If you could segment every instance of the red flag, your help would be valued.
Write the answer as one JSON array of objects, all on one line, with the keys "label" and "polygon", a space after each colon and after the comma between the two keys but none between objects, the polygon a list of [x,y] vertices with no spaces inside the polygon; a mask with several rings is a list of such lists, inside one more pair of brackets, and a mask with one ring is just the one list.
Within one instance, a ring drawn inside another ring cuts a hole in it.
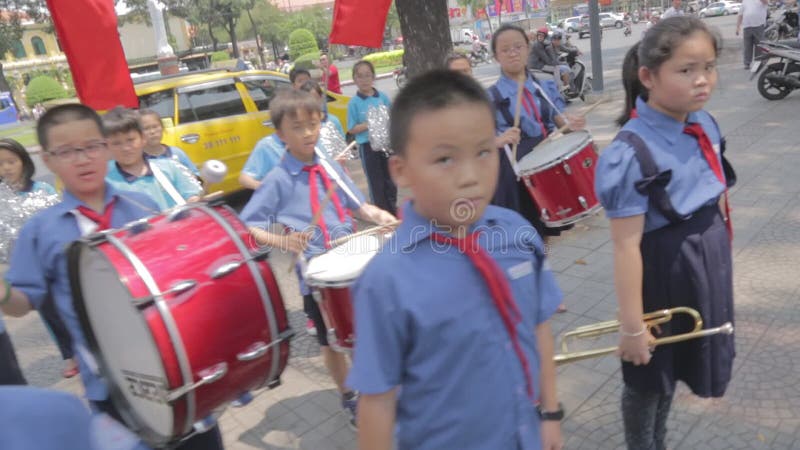
[{"label": "red flag", "polygon": [[330,37],[330,43],[378,48],[382,46],[385,24],[389,8],[392,0],[336,0]]},{"label": "red flag", "polygon": [[138,103],[119,36],[116,13],[113,0],[46,0],[62,48],[67,58],[77,92],[81,102],[97,110],[107,110],[119,105],[130,107],[138,107]]}]

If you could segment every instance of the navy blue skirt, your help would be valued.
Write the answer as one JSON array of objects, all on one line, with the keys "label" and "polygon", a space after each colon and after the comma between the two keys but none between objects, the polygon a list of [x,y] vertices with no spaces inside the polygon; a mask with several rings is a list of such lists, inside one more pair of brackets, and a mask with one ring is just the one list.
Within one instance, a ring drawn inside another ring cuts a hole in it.
[{"label": "navy blue skirt", "polygon": [[[641,245],[643,264],[643,303],[645,312],[680,306],[687,306],[695,309],[701,314],[705,328],[717,327],[726,322],[734,322],[731,244],[717,203],[699,209],[688,219],[644,234]],[[677,380],[685,381],[695,395],[702,397],[722,397],[730,380],[735,351],[733,335],[717,335],[656,347],[650,363],[644,366],[635,366],[627,362],[622,363],[624,382],[637,390],[673,394]],[[662,335],[672,335],[691,330],[695,323],[687,316],[682,314],[661,327]]]}]

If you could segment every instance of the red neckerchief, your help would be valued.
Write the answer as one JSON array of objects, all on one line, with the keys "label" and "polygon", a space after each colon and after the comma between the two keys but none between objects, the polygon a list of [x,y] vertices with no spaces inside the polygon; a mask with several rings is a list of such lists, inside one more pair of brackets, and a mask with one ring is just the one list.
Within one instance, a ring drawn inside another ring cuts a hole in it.
[{"label": "red neckerchief", "polygon": [[430,237],[435,243],[454,245],[469,258],[487,285],[494,304],[510,336],[515,351],[524,371],[528,396],[532,399],[534,393],[531,374],[529,365],[518,339],[516,326],[521,320],[521,316],[513,297],[509,283],[503,271],[490,255],[478,243],[479,233],[472,233],[464,238],[456,238],[433,232]]},{"label": "red neckerchief", "polygon": [[[326,192],[331,188],[331,182],[326,172],[322,166],[318,164],[304,166],[302,170],[309,173],[309,187],[312,216],[316,216],[320,207],[319,192],[317,181],[317,174],[321,178]],[[336,209],[340,222],[346,223],[346,215],[336,192],[334,190],[331,199]],[[325,248],[330,248],[330,236],[322,214],[319,214],[318,224],[323,234]]]},{"label": "red neckerchief", "polygon": [[719,158],[717,158],[716,153],[710,140],[702,127],[699,123],[693,123],[685,126],[684,133],[688,134],[696,138],[703,154],[707,162],[717,178],[725,187],[724,195],[725,199],[725,206],[724,204],[726,219],[725,223],[729,236],[729,238],[732,242],[733,236],[732,223],[731,219],[727,185]]},{"label": "red neckerchief", "polygon": [[522,103],[527,113],[535,117],[536,121],[540,127],[542,132],[543,138],[547,138],[548,133],[546,128],[543,123],[541,116],[533,96],[526,86],[523,86],[524,98]]},{"label": "red neckerchief", "polygon": [[112,198],[110,202],[106,205],[102,214],[100,214],[88,207],[84,206],[78,206],[77,209],[82,215],[96,223],[97,227],[95,231],[103,231],[111,228],[111,220],[115,203],[115,198]]}]

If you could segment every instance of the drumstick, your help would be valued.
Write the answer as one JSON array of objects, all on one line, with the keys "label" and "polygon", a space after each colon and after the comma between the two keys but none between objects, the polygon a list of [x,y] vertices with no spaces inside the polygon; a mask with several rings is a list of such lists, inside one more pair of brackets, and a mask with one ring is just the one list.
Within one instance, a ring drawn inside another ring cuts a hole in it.
[{"label": "drumstick", "polygon": [[[521,117],[521,113],[522,99],[525,86],[525,78],[519,82],[516,103],[515,115],[514,122],[513,126],[517,128],[519,127]],[[513,162],[516,162],[517,147],[518,143],[513,143],[512,150]]]},{"label": "drumstick", "polygon": [[224,195],[224,191],[221,190],[206,194],[200,197],[200,201],[210,201],[218,198]]},{"label": "drumstick", "polygon": [[396,227],[401,224],[401,221],[397,220],[384,225],[375,226],[364,230],[341,237],[335,240],[330,243],[331,248],[336,247],[354,238],[375,233],[388,228],[392,228]]},{"label": "drumstick", "polygon": [[357,145],[357,141],[353,140],[350,144],[346,146],[346,148],[335,157],[334,160],[337,160],[343,157],[349,152],[350,152],[355,145]]},{"label": "drumstick", "polygon": [[[324,211],[336,190],[338,186],[336,183],[331,183],[331,185],[326,192],[326,194],[318,209],[314,214],[309,224],[308,229],[312,229],[316,227],[320,220]],[[289,266],[288,272],[291,273],[293,267],[299,263],[303,256],[303,251],[297,253],[294,263]]]},{"label": "drumstick", "polygon": [[[564,125],[552,133],[544,140],[540,144],[540,145],[548,142],[562,134],[569,129],[570,125],[569,123],[565,123]],[[600,100],[591,105],[582,111],[580,115],[586,116],[590,112],[598,106],[604,101]]]}]

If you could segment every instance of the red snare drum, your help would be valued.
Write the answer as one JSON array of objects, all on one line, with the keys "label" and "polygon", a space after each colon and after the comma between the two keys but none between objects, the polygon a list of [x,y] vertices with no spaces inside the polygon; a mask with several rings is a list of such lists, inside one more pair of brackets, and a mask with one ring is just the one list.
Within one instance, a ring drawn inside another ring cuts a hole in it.
[{"label": "red snare drum", "polygon": [[598,151],[589,133],[585,131],[577,131],[565,135],[558,139],[536,147],[518,163],[520,175],[530,194],[540,209],[542,222],[549,227],[557,227],[571,224],[598,212],[602,208],[594,192],[594,177]]},{"label": "red snare drum", "polygon": [[328,328],[329,342],[332,348],[338,351],[352,351],[355,341],[352,299],[349,288],[361,274],[368,263],[380,249],[386,237],[378,234],[356,237],[310,260],[305,273],[305,280],[308,286],[315,288],[314,295],[319,304],[324,319]]},{"label": "red snare drum", "polygon": [[246,400],[250,391],[263,385],[276,386],[288,360],[290,331],[282,298],[269,265],[264,260],[267,253],[255,253],[246,228],[228,207],[193,204],[176,208],[164,214],[130,224],[123,229],[95,234],[73,244],[68,253],[74,304],[89,345],[110,388],[111,399],[129,427],[153,447],[162,447],[209,423],[208,419],[214,410],[234,400]]}]

